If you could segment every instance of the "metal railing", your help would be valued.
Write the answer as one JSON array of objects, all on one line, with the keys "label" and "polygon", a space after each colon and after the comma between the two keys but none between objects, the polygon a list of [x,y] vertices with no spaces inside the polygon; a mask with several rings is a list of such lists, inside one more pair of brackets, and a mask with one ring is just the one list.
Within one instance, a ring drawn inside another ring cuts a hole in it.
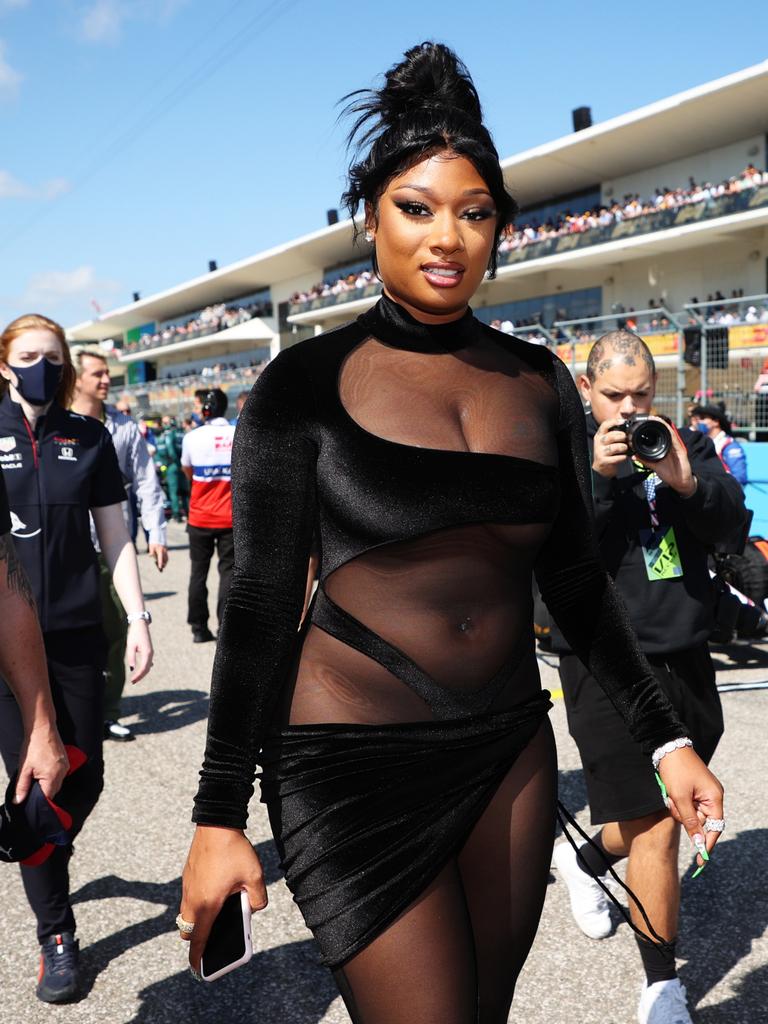
[{"label": "metal railing", "polygon": [[234,415],[234,399],[241,390],[249,390],[266,365],[266,361],[255,366],[247,366],[201,374],[187,375],[176,378],[127,385],[116,389],[110,397],[111,402],[124,397],[130,400],[134,414],[152,412],[172,415],[179,419],[191,412],[194,406],[194,392],[200,389],[220,388],[226,392],[229,399],[228,415]]},{"label": "metal railing", "polygon": [[735,431],[752,439],[768,439],[768,293],[685,305],[684,311],[674,313],[663,308],[554,323],[551,332],[562,334],[556,345],[557,354],[568,364],[574,376],[583,371],[593,341],[609,330],[627,326],[645,339],[657,363],[656,409],[684,426],[688,406],[694,403],[722,403]]}]

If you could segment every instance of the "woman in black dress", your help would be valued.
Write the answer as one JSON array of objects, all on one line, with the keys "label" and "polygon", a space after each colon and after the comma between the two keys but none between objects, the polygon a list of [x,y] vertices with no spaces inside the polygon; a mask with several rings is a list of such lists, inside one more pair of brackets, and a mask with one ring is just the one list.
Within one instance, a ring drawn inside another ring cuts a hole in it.
[{"label": "woman in black dress", "polygon": [[[196,971],[212,920],[226,895],[246,888],[254,910],[267,905],[258,859],[243,832],[258,758],[263,791],[287,881],[357,1024],[499,1024],[507,1020],[515,982],[536,932],[548,874],[555,822],[556,766],[547,695],[540,687],[532,633],[531,578],[534,571],[550,610],[649,752],[685,735],[637,647],[625,613],[594,551],[583,409],[568,371],[550,352],[496,332],[474,319],[467,304],[487,272],[494,272],[498,238],[514,212],[470,77],[450,49],[431,43],[415,47],[387,75],[383,89],[354,97],[355,135],[367,151],[351,169],[347,200],[353,214],[361,202],[384,294],[377,306],[351,324],[283,351],[262,373],[241,414],[233,458],[235,572],[215,660],[208,740],[194,817],[198,825],[185,870],[181,917],[192,925],[190,961]],[[685,747],[665,756],[660,770],[691,834],[700,829],[697,811],[722,817],[722,790],[694,753]],[[320,537],[320,586],[299,632],[307,566],[314,535]]]}]

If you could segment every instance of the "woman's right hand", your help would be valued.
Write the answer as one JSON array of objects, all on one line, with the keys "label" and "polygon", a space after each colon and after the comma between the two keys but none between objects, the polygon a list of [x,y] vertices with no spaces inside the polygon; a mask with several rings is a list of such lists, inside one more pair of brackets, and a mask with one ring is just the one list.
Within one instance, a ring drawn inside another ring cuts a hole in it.
[{"label": "woman's right hand", "polygon": [[225,827],[198,825],[190,849],[182,876],[182,896],[180,912],[183,919],[195,925],[191,935],[180,934],[182,938],[190,941],[189,963],[194,973],[200,975],[200,962],[212,924],[227,897],[242,890],[248,893],[251,908],[254,912],[264,909],[268,902],[262,869],[258,856],[242,831]]}]

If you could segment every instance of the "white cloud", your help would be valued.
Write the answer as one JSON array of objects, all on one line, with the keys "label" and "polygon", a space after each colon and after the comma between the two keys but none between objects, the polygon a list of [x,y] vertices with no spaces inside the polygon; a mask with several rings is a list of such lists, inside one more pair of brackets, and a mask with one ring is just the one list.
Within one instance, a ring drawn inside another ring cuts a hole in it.
[{"label": "white cloud", "polygon": [[0,39],[0,99],[12,99],[16,97],[23,76],[10,65],[5,58],[5,43]]},{"label": "white cloud", "polygon": [[114,43],[119,40],[125,23],[130,20],[138,20],[156,24],[169,21],[189,0],[90,0],[81,17],[81,32],[86,41],[94,43]]},{"label": "white cloud", "polygon": [[70,183],[64,178],[55,178],[34,186],[22,181],[6,170],[0,169],[0,199],[49,200],[55,199],[69,191],[71,187]]},{"label": "white cloud", "polygon": [[82,21],[82,29],[85,39],[91,42],[115,42],[119,37],[123,22],[129,12],[131,5],[114,0],[96,0],[96,2],[85,11]]},{"label": "white cloud", "polygon": [[28,281],[21,298],[20,307],[45,307],[70,299],[81,299],[87,301],[99,297],[107,301],[120,291],[120,285],[116,281],[98,278],[93,267],[89,265],[84,265],[71,270],[49,270],[32,275]]}]

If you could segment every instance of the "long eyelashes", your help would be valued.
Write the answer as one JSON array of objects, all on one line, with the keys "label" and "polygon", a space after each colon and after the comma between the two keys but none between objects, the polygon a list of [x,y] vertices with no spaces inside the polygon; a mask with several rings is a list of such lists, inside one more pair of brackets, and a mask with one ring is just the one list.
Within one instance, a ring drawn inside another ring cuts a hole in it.
[{"label": "long eyelashes", "polygon": [[[425,217],[430,216],[432,211],[424,204],[418,202],[406,201],[400,201],[394,200],[395,204],[402,212],[408,216],[419,217]],[[476,222],[485,220],[496,216],[495,210],[484,208],[473,208],[462,213],[461,216],[469,221]]]}]

